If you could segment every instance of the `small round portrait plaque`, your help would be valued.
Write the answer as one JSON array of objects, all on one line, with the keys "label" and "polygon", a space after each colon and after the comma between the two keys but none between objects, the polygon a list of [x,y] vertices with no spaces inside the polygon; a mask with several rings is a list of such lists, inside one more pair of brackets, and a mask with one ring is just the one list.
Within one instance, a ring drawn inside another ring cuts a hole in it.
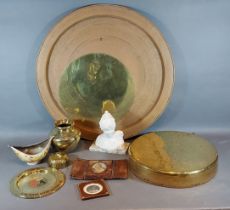
[{"label": "small round portrait plaque", "polygon": [[100,193],[103,189],[103,186],[101,184],[95,183],[91,183],[86,185],[85,185],[83,189],[84,192],[88,194],[93,195]]},{"label": "small round portrait plaque", "polygon": [[105,163],[101,162],[96,162],[98,163],[94,163],[91,168],[94,173],[101,173],[106,171],[107,169],[107,165]]}]

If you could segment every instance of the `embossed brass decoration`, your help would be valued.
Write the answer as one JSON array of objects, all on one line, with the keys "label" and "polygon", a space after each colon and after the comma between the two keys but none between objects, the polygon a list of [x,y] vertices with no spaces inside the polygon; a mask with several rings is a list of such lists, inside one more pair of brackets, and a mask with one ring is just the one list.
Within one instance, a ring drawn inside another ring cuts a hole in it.
[{"label": "embossed brass decoration", "polygon": [[43,197],[51,194],[55,192],[61,188],[64,184],[65,182],[65,176],[62,172],[57,170],[53,168],[33,168],[22,172],[12,179],[10,183],[10,189],[13,194],[19,197],[24,198],[31,199]]},{"label": "embossed brass decoration", "polygon": [[50,166],[50,167],[58,169],[66,167],[68,165],[69,159],[68,155],[63,152],[58,152],[50,154],[48,161],[48,162]]},{"label": "embossed brass decoration", "polygon": [[112,100],[104,100],[102,103],[102,108],[101,112],[104,113],[106,111],[107,111],[113,115],[116,116],[116,106]]},{"label": "embossed brass decoration", "polygon": [[63,73],[60,82],[59,91],[60,101],[66,112],[71,118],[80,119],[85,119],[98,122],[97,121],[101,116],[103,109],[108,108],[114,110],[115,108],[117,112],[113,112],[117,118],[124,115],[129,109],[132,103],[134,95],[133,94],[133,82],[125,66],[115,58],[108,55],[98,53],[96,54],[89,54],[81,57],[72,62]]},{"label": "embossed brass decoration", "polygon": [[207,182],[215,175],[217,167],[217,160],[218,156],[215,147],[206,140],[196,135],[182,132],[165,132],[157,132],[146,134],[136,139],[131,145],[129,149],[129,161],[130,167],[134,174],[145,181],[158,185],[179,188],[190,187]]}]

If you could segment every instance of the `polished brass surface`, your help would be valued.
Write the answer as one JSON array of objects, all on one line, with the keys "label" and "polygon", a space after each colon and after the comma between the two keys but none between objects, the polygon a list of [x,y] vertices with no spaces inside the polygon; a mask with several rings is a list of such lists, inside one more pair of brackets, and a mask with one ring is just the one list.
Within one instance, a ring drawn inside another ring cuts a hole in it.
[{"label": "polished brass surface", "polygon": [[51,194],[55,192],[61,188],[64,185],[65,181],[65,176],[62,172],[57,170],[53,168],[44,168],[40,167],[42,168],[33,168],[22,172],[12,179],[10,183],[10,189],[12,193],[18,197],[30,199],[38,198],[46,196]]},{"label": "polished brass surface", "polygon": [[67,166],[68,166],[68,164],[69,160],[68,155],[63,152],[56,152],[58,153],[54,153],[50,154],[48,161],[50,167],[58,169],[63,168]]},{"label": "polished brass surface", "polygon": [[157,27],[141,14],[130,8],[118,5],[108,5],[96,4],[78,9],[70,13],[56,24],[47,36],[42,45],[37,61],[37,82],[40,94],[46,108],[55,120],[66,118],[77,120],[76,126],[80,129],[84,138],[90,140],[94,140],[101,133],[96,118],[100,118],[102,109],[116,110],[113,114],[117,120],[117,128],[123,131],[125,139],[136,135],[151,125],[163,112],[171,97],[174,81],[174,68],[171,54],[167,44]]},{"label": "polished brass surface", "polygon": [[77,146],[80,140],[81,132],[74,126],[74,122],[70,120],[66,119],[61,120],[55,121],[55,127],[51,132],[50,136],[54,136],[53,143],[54,147],[59,151],[64,152],[72,152]]},{"label": "polished brass surface", "polygon": [[114,113],[116,118],[123,116],[129,109],[132,103],[134,95],[133,94],[133,83],[125,66],[117,59],[108,55],[99,53],[89,54],[81,57],[69,64],[69,65],[62,75],[59,88],[59,93],[60,101],[67,115],[72,118],[88,120],[98,122],[98,120],[101,116],[103,108],[106,102],[110,101],[116,109]]},{"label": "polished brass surface", "polygon": [[130,167],[134,174],[145,181],[158,185],[179,188],[190,187],[204,183],[209,181],[216,173],[218,156],[215,147],[206,140],[194,134],[181,132],[165,132],[157,132],[146,134],[136,139],[131,145],[129,149],[129,161]]}]

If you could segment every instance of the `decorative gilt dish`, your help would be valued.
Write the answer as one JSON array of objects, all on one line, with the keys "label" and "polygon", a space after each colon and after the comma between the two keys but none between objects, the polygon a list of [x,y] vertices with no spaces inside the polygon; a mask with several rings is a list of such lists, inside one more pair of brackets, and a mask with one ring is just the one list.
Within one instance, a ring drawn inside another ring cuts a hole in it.
[{"label": "decorative gilt dish", "polygon": [[53,168],[34,168],[25,171],[21,173],[12,179],[10,185],[11,192],[18,197],[30,199],[43,197],[51,194],[55,192],[61,188],[64,185],[65,181],[65,176],[62,172],[57,170]]},{"label": "decorative gilt dish", "polygon": [[37,61],[37,82],[41,97],[47,109],[55,120],[67,118],[76,120],[76,125],[82,133],[82,136],[87,139],[94,139],[100,132],[98,125],[98,121],[105,110],[110,111],[116,119],[118,129],[124,130],[125,138],[133,136],[149,126],[157,119],[164,110],[170,98],[174,81],[174,71],[173,64],[169,49],[163,37],[155,25],[146,18],[130,8],[116,5],[92,5],[75,10],[57,23],[47,36],[41,48]]}]

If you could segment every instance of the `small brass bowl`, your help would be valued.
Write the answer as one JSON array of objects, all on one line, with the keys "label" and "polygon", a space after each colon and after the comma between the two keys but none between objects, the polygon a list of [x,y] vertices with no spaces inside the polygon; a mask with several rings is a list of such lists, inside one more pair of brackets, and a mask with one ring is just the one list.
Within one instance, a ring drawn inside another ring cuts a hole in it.
[{"label": "small brass bowl", "polygon": [[68,166],[68,164],[69,160],[68,155],[63,152],[58,152],[50,154],[48,161],[50,167],[58,169],[60,169]]},{"label": "small brass bowl", "polygon": [[55,137],[53,140],[53,144],[57,151],[64,152],[71,152],[76,149],[77,146],[80,140],[81,132],[77,129],[75,128],[74,123],[73,121],[66,119],[62,120],[55,121],[55,127],[52,131],[50,135]]}]

